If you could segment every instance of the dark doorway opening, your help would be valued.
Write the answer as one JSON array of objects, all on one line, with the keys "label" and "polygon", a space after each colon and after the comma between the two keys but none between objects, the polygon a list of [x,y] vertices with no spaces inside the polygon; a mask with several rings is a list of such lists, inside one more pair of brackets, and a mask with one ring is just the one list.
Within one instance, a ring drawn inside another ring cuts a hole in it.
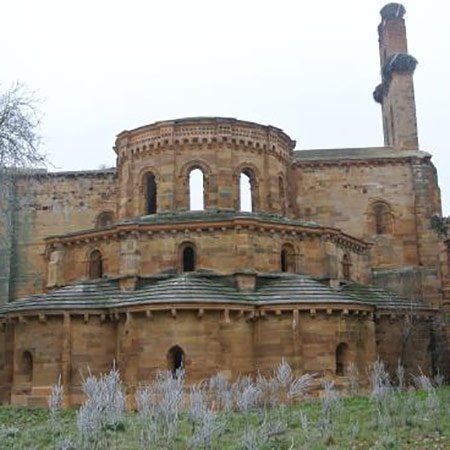
[{"label": "dark doorway opening", "polygon": [[148,173],[146,180],[146,214],[155,214],[157,211],[157,187],[155,177],[153,173]]},{"label": "dark doorway opening", "polygon": [[343,343],[342,343],[337,346],[336,351],[336,375],[340,376],[344,376],[345,375],[346,367],[347,363],[348,365],[348,348],[347,344]]},{"label": "dark doorway opening", "polygon": [[183,350],[178,346],[174,346],[169,350],[168,355],[169,369],[174,377],[179,376],[185,365],[185,358]]},{"label": "dark doorway opening", "polygon": [[189,246],[188,246],[183,249],[183,272],[190,272],[195,271],[195,251],[193,247]]}]

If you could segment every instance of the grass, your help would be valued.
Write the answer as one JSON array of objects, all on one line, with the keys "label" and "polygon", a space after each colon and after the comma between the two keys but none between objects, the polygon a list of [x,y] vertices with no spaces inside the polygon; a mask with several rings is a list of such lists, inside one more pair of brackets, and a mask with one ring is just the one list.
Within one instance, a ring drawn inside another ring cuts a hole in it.
[{"label": "grass", "polygon": [[[243,436],[247,429],[254,429],[256,437],[260,435],[260,428],[264,422],[282,422],[288,426],[273,433],[265,443],[260,442],[256,448],[269,449],[322,449],[326,448],[347,449],[387,448],[398,449],[450,449],[450,387],[442,387],[436,390],[441,406],[439,414],[435,418],[428,417],[424,410],[425,392],[419,391],[391,394],[395,398],[393,403],[401,410],[391,412],[392,422],[384,425],[378,422],[375,405],[370,398],[361,396],[344,398],[332,417],[332,431],[325,436],[319,431],[318,423],[323,415],[322,404],[319,399],[311,399],[294,406],[280,406],[272,409],[242,413],[219,413],[219,421],[224,425],[220,435],[214,438],[213,448],[222,449],[243,449]],[[75,443],[77,436],[76,411],[72,409],[63,410],[59,421],[55,424],[51,423],[49,410],[5,406],[0,408],[0,449],[55,449],[66,437]],[[140,449],[140,423],[137,413],[127,413],[123,426],[116,431],[109,430],[104,440],[99,448],[120,449]],[[184,449],[188,448],[188,442],[192,432],[187,416],[183,414],[177,439],[166,448]],[[155,446],[146,448],[164,448],[164,442],[157,442]],[[402,409],[406,404],[410,410]]]}]

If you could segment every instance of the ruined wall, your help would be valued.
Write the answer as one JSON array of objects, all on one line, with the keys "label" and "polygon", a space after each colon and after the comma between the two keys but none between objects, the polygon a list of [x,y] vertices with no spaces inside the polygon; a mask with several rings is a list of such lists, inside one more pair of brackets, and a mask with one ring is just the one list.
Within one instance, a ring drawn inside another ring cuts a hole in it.
[{"label": "ruined wall", "polygon": [[13,251],[15,239],[14,236],[14,217],[13,213],[15,204],[15,187],[10,176],[0,171],[0,259],[0,304],[5,303],[10,298],[11,278],[12,265],[14,264],[13,257]]},{"label": "ruined wall", "polygon": [[18,208],[15,219],[16,228],[15,232],[14,269],[11,283],[12,287],[10,295],[14,300],[28,295],[42,292],[45,287],[47,266],[45,255],[45,244],[44,239],[52,235],[60,235],[94,227],[96,218],[101,211],[116,211],[116,185],[115,172],[110,170],[101,171],[39,175],[19,178],[16,183]]},{"label": "ruined wall", "polygon": [[[292,177],[295,182],[292,190],[294,195],[296,214],[304,219],[316,221],[322,225],[334,226],[352,235],[363,239],[374,244],[371,251],[371,264],[374,269],[374,279],[379,284],[407,295],[411,279],[415,280],[418,287],[413,296],[427,299],[429,303],[440,305],[440,281],[437,237],[430,228],[430,220],[432,215],[440,212],[440,196],[434,168],[427,157],[404,158],[400,153],[398,158],[382,159],[383,149],[379,149],[380,159],[374,159],[373,154],[376,149],[368,149],[366,153],[370,158],[363,160],[364,152],[361,153],[361,160],[353,161],[344,158],[332,161],[316,161],[305,159],[294,164]],[[375,231],[372,211],[373,205],[378,202],[382,202],[390,208],[391,232],[378,234]],[[398,270],[403,273],[396,275]]]},{"label": "ruined wall", "polygon": [[424,317],[414,317],[403,314],[393,315],[382,315],[376,319],[376,332],[377,352],[379,357],[385,364],[392,377],[395,379],[395,373],[398,362],[400,360],[405,369],[407,375],[414,374],[418,374],[420,370],[429,375],[433,373],[433,369],[431,356],[432,352],[431,343],[431,321]]},{"label": "ruined wall", "polygon": [[11,339],[8,335],[7,330],[5,325],[1,325],[0,328],[0,405],[9,403],[10,397],[10,372],[8,363],[8,359],[10,355],[8,353],[8,341],[11,341]]}]

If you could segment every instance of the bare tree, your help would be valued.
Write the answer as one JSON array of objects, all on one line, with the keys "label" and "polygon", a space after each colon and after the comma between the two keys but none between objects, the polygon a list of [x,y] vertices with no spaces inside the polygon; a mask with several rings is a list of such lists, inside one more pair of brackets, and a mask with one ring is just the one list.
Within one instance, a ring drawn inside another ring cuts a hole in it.
[{"label": "bare tree", "polygon": [[22,83],[17,83],[4,92],[0,92],[0,303],[10,300],[11,269],[13,264],[14,242],[14,227],[16,203],[17,199],[15,193],[15,179],[18,174],[25,175],[29,169],[46,166],[46,157],[40,151],[41,137],[39,133],[40,120],[41,116],[38,108],[39,102],[35,93],[29,90]]},{"label": "bare tree", "polygon": [[35,167],[44,165],[46,160],[45,156],[40,153],[39,148],[41,142],[41,138],[38,132],[41,116],[38,107],[39,102],[34,92],[29,91],[23,84],[17,83],[4,93],[0,93],[0,171],[7,168],[11,169]]}]

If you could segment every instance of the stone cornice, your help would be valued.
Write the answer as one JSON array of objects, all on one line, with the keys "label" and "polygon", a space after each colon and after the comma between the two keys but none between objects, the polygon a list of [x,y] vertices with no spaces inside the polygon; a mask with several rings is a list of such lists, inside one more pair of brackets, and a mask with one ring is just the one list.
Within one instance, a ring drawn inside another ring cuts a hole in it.
[{"label": "stone cornice", "polygon": [[291,140],[289,136],[280,129],[272,126],[267,126],[231,118],[205,117],[200,117],[158,122],[128,131],[124,131],[118,135],[114,149],[122,160],[131,156],[138,156],[143,153],[147,154],[155,152],[170,150],[176,148],[224,145],[251,151],[269,152],[281,159],[285,160],[289,159],[295,146],[295,141]]},{"label": "stone cornice", "polygon": [[263,233],[288,235],[302,238],[320,238],[331,241],[340,246],[348,248],[360,253],[366,252],[370,248],[371,244],[342,232],[341,230],[329,227],[312,226],[297,224],[286,224],[267,221],[256,218],[238,218],[215,221],[197,221],[177,223],[131,223],[119,224],[103,229],[97,229],[82,231],[65,235],[48,237],[45,241],[47,247],[59,245],[67,246],[109,240],[118,240],[133,235],[137,237],[145,235],[150,237],[159,235],[192,232],[202,233],[233,230],[248,230]]},{"label": "stone cornice", "polygon": [[320,315],[354,317],[379,320],[383,319],[396,320],[401,320],[405,317],[412,315],[418,319],[430,320],[440,313],[440,309],[427,307],[416,308],[412,311],[406,308],[378,308],[373,305],[366,305],[356,301],[354,304],[332,302],[325,304],[310,303],[295,304],[271,303],[257,304],[253,302],[229,303],[219,303],[215,304],[198,302],[179,304],[174,303],[145,305],[130,307],[125,306],[119,307],[88,309],[80,307],[70,307],[58,309],[51,309],[51,305],[43,304],[43,309],[38,309],[19,311],[0,312],[0,326],[11,323],[27,324],[29,319],[35,319],[44,322],[51,317],[59,317],[67,315],[74,317],[82,317],[86,324],[92,316],[100,316],[102,322],[107,320],[112,321],[128,320],[132,315],[143,316],[150,320],[157,314],[170,314],[175,320],[179,311],[195,311],[199,320],[203,317],[206,312],[221,312],[225,321],[231,319],[235,320],[244,319],[250,320],[265,319],[270,316],[287,316],[297,313],[305,314],[314,317]]},{"label": "stone cornice", "polygon": [[368,158],[353,159],[349,158],[336,159],[330,158],[331,159],[305,160],[294,159],[292,162],[292,167],[311,167],[318,168],[328,166],[334,166],[347,167],[351,166],[368,167],[395,165],[401,165],[415,163],[422,163],[424,160],[428,162],[431,158],[431,156],[424,157],[418,156],[403,156],[400,150],[398,157],[394,158],[390,157]]}]

